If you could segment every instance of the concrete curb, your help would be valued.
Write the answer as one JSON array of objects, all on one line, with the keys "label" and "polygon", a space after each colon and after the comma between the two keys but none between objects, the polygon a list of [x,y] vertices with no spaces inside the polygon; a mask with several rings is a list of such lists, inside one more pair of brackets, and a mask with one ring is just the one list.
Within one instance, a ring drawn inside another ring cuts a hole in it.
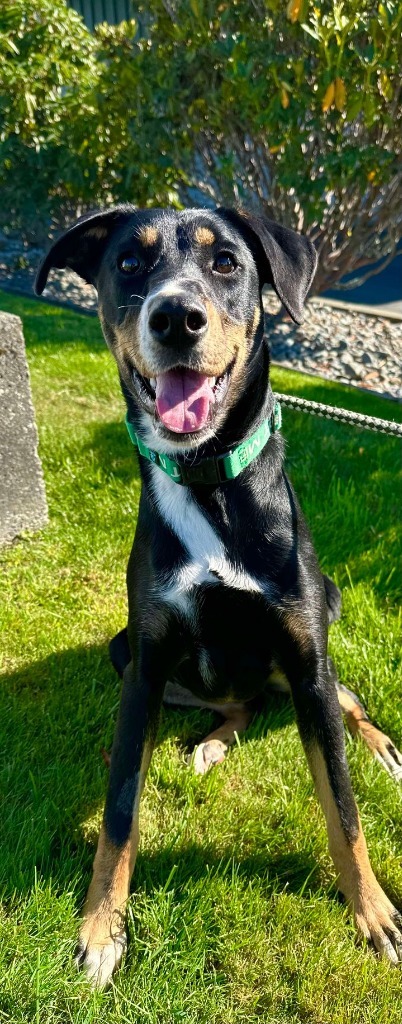
[{"label": "concrete curb", "polygon": [[35,301],[36,303],[40,303],[66,309],[70,311],[93,317],[97,317],[97,310],[89,309],[68,299],[62,300],[56,299],[52,297],[40,296],[36,296],[34,292],[25,291],[24,289],[16,288],[4,283],[0,279],[0,291],[15,295],[22,298]]},{"label": "concrete curb", "polygon": [[362,384],[356,383],[352,381],[341,381],[331,377],[325,377],[317,370],[316,374],[311,370],[301,369],[299,366],[295,367],[289,360],[279,360],[271,356],[271,365],[279,369],[290,370],[315,382],[318,380],[325,384],[332,383],[341,387],[361,392],[369,396],[370,395],[388,402],[392,402],[398,405],[402,404],[401,399],[393,395],[388,392],[380,391],[366,387]]},{"label": "concrete curb", "polygon": [[323,295],[313,296],[307,302],[321,306],[326,305],[344,312],[356,312],[365,315],[379,317],[396,321],[402,321],[402,313],[379,306],[371,306],[355,303],[350,303],[346,301],[328,298]]}]

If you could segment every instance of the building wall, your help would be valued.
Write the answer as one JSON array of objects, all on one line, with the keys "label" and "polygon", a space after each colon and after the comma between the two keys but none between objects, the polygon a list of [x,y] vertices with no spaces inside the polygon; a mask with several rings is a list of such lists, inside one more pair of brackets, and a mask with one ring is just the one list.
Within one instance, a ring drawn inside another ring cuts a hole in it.
[{"label": "building wall", "polygon": [[117,24],[122,21],[132,18],[133,14],[131,0],[68,0],[69,5],[81,15],[88,28],[92,30],[96,24],[106,21],[112,24]]}]

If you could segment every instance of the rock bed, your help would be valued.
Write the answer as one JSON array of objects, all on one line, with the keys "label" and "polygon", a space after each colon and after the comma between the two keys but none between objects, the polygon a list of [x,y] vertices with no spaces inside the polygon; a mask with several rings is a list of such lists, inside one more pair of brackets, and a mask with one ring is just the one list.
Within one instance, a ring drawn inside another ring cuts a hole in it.
[{"label": "rock bed", "polygon": [[[299,328],[288,320],[280,321],[267,317],[266,330],[271,349],[272,360],[279,365],[376,392],[393,399],[402,400],[402,322],[379,316],[331,306],[322,299],[309,302],[303,324]],[[277,312],[278,306],[277,300],[268,296],[265,302],[266,311],[271,314]]]},{"label": "rock bed", "polygon": [[[273,362],[282,366],[373,391],[393,399],[402,400],[402,322],[381,316],[330,306],[324,299],[314,300],[308,304],[304,322],[299,328],[288,319],[278,320],[279,301],[271,292],[264,297],[266,313],[266,332],[269,340]],[[9,239],[0,232],[0,285],[32,296],[35,273],[44,252],[36,248],[28,248],[16,239]],[[68,305],[72,305],[86,311],[96,312],[97,305],[95,289],[83,282],[71,271],[53,271],[43,297]]]}]

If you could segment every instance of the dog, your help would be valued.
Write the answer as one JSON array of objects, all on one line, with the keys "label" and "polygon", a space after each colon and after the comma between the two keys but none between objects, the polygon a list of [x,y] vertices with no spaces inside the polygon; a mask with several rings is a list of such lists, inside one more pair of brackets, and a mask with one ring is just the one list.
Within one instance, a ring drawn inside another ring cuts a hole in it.
[{"label": "dog", "polygon": [[70,268],[97,288],[100,318],[106,342],[116,360],[127,409],[127,428],[138,451],[142,485],[138,521],[127,573],[128,625],[111,643],[111,658],[124,681],[113,747],[104,815],[81,927],[77,959],[96,988],[108,984],[126,946],[124,916],[139,840],[139,803],[156,735],[162,700],[220,708],[224,722],[195,750],[194,767],[200,773],[223,759],[235,736],[247,727],[258,695],[271,685],[290,691],[304,749],[326,820],[329,845],[340,889],[352,908],[358,931],[394,964],[402,958],[402,919],[379,885],[371,867],[347,766],[341,708],[353,733],[358,732],[396,779],[402,775],[402,758],[389,739],[370,722],[356,696],[340,684],[327,652],[328,624],[340,614],[340,594],[335,584],[321,573],[310,535],[284,467],[279,412],[269,382],[269,350],[264,336],[263,285],[270,284],[293,320],[299,324],[316,268],[316,252],[309,239],[270,220],[230,209],[144,210],[122,205],[83,217],[54,243],[38,272],[35,292],[42,293],[51,268]]}]

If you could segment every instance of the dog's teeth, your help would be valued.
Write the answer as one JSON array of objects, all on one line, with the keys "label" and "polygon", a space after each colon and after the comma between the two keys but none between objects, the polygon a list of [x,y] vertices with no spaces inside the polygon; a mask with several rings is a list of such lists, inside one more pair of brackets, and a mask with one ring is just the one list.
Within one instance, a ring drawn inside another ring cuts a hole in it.
[{"label": "dog's teeth", "polygon": [[156,391],[156,378],[150,378],[149,383],[150,381],[150,384],[154,391],[155,389]]}]

